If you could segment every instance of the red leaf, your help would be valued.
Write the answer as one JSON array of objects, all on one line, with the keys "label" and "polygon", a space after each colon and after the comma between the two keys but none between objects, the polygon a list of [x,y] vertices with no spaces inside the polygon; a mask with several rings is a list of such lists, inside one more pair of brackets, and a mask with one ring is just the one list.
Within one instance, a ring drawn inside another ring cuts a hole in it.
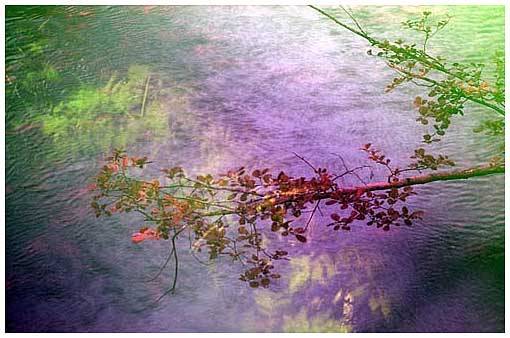
[{"label": "red leaf", "polygon": [[140,233],[136,233],[132,235],[132,242],[136,244],[144,241],[145,239],[145,238],[144,234]]}]

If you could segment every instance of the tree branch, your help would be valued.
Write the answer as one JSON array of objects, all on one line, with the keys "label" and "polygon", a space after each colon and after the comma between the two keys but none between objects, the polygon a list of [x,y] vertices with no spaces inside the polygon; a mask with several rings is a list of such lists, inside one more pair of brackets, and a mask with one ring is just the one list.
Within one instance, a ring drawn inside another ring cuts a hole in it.
[{"label": "tree branch", "polygon": [[[480,167],[462,170],[448,171],[434,173],[403,178],[393,182],[378,182],[356,187],[345,187],[339,188],[342,192],[347,193],[363,192],[389,189],[424,184],[436,181],[444,181],[466,179],[497,174],[504,174],[505,170],[504,166],[492,166],[488,165]],[[318,197],[322,199],[330,197],[332,195],[331,191],[326,193],[321,193]]]},{"label": "tree branch", "polygon": [[[410,58],[423,64],[446,75],[451,76],[460,80],[465,81],[465,79],[454,72],[451,72],[449,69],[445,68],[443,64],[437,62],[437,59],[423,51],[415,50],[421,55],[414,54],[402,49],[400,52],[405,54]],[[378,46],[383,44],[382,42],[370,36],[363,31],[359,31],[342,22],[332,15],[313,5],[309,5],[309,7],[315,10],[333,21],[337,24],[368,41],[373,46]],[[477,103],[490,109],[501,115],[505,115],[504,103],[501,108],[485,100],[476,98],[471,95],[467,95],[463,92],[464,97],[473,102]],[[421,80],[437,84],[437,82],[432,79],[424,77],[420,77]],[[435,60],[435,62],[431,62],[430,60]]]}]

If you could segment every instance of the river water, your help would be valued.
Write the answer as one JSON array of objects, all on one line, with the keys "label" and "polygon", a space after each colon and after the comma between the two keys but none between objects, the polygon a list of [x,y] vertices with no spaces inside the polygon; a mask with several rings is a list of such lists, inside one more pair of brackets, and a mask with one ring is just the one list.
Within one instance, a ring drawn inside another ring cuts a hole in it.
[{"label": "river water", "polygon": [[[217,173],[240,166],[267,167],[297,175],[311,175],[309,168],[292,154],[297,152],[315,165],[341,171],[343,167],[336,154],[340,154],[352,168],[367,161],[359,146],[370,141],[402,166],[421,141],[424,128],[416,123],[411,99],[423,91],[409,85],[388,94],[383,90],[395,75],[380,59],[366,56],[367,43],[306,6],[291,6],[89,7],[7,7],[6,15],[6,126],[6,330],[12,332],[219,332],[344,331],[367,332],[500,332],[504,331],[504,176],[500,175],[460,181],[433,183],[418,188],[409,205],[425,211],[425,217],[410,228],[394,228],[388,232],[358,224],[349,232],[335,232],[322,226],[327,220],[315,217],[307,244],[287,243],[294,258],[278,265],[283,278],[268,289],[252,289],[237,279],[243,268],[222,259],[204,267],[186,253],[186,242],[182,244],[177,292],[153,304],[172,282],[171,267],[153,282],[146,282],[158,269],[168,255],[168,244],[163,241],[134,245],[129,238],[141,225],[139,218],[125,215],[96,219],[89,206],[92,193],[86,189],[113,147],[123,145],[131,155],[148,156],[155,162],[143,172],[144,176],[158,175],[158,168],[181,165],[190,173]],[[452,14],[452,22],[430,42],[430,51],[460,62],[490,62],[491,53],[504,48],[504,7],[361,7],[353,9],[362,24],[378,38],[420,38],[401,29],[399,23],[428,9],[437,15]],[[149,102],[158,100],[161,122],[110,123],[59,133],[41,127],[40,116],[47,116],[58,102],[69,102],[80,88],[102,88],[114,72],[125,75],[133,64],[149,67],[152,80]],[[487,111],[473,105],[466,108],[466,117],[456,118],[444,141],[432,148],[449,154],[461,168],[484,164],[502,146],[499,139],[471,132]],[[46,76],[36,75],[44,68]]]}]

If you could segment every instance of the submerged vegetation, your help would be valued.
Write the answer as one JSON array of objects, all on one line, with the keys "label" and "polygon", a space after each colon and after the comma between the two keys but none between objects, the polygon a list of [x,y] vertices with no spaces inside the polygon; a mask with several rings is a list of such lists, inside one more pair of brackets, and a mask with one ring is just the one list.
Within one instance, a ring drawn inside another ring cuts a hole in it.
[{"label": "submerged vegetation", "polygon": [[149,68],[145,66],[133,65],[129,69],[126,79],[120,79],[114,73],[104,87],[97,88],[86,86],[80,88],[65,101],[56,105],[48,115],[41,115],[36,120],[41,123],[43,132],[53,136],[56,142],[75,136],[84,142],[93,142],[101,149],[106,150],[112,147],[125,146],[130,138],[142,135],[156,136],[161,134],[166,130],[167,122],[167,114],[163,111],[159,96],[161,89],[157,78],[153,77],[151,82]]},{"label": "submerged vegetation", "polygon": [[[113,148],[126,147],[132,139],[152,140],[167,134],[170,120],[176,118],[176,114],[188,110],[189,90],[182,85],[178,85],[171,79],[163,79],[157,73],[153,73],[148,66],[135,64],[129,67],[126,74],[113,73],[103,86],[81,85],[69,94],[63,100],[37,105],[41,111],[27,114],[22,120],[16,121],[9,127],[9,133],[18,133],[37,128],[52,139],[55,148],[60,152],[59,147],[64,147],[62,151],[82,152],[86,149],[108,151]],[[52,76],[56,82],[60,78],[53,68],[49,67],[36,74],[29,73],[15,85],[27,89],[32,83],[32,78],[36,82],[43,76]],[[74,141],[69,143],[70,138]],[[169,81],[172,85],[168,86]]]}]

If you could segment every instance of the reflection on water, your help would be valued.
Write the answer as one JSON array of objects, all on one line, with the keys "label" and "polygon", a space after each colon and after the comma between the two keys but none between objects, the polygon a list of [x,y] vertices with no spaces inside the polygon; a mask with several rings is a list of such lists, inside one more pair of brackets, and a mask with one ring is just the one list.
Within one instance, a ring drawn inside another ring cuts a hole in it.
[{"label": "reflection on water", "polygon": [[[156,280],[148,282],[168,256],[167,242],[132,244],[129,238],[142,219],[130,216],[96,219],[89,208],[91,193],[87,187],[112,147],[123,146],[133,155],[149,157],[155,162],[141,173],[157,177],[159,168],[180,165],[189,173],[218,173],[233,167],[267,167],[296,175],[310,175],[309,168],[292,154],[294,150],[318,166],[342,170],[336,152],[354,166],[364,163],[366,157],[356,149],[367,141],[376,144],[397,163],[407,163],[409,154],[421,141],[422,129],[416,122],[409,98],[422,92],[411,86],[387,95],[383,89],[394,75],[380,60],[367,57],[365,43],[304,6],[275,7],[237,6],[219,7],[106,6],[8,7],[6,21],[6,223],[6,310],[8,331],[323,331],[504,331],[504,248],[503,177],[489,177],[460,182],[434,183],[419,188],[411,206],[426,210],[425,218],[411,229],[394,229],[388,233],[360,225],[349,232],[332,232],[322,226],[327,220],[317,215],[307,244],[289,246],[293,261],[279,263],[283,278],[268,289],[251,289],[237,279],[242,268],[219,259],[206,267],[186,254],[188,243],[180,243],[180,267],[177,294],[153,303],[172,283],[172,269],[165,270]],[[432,51],[462,62],[489,62],[488,56],[504,46],[504,11],[502,7],[364,7],[355,7],[355,14],[368,30],[379,37],[416,37],[399,31],[399,22],[426,9],[455,16],[450,25],[430,43]],[[495,139],[470,132],[485,111],[469,106],[469,115],[456,121],[439,147],[463,167],[485,163],[501,144]],[[268,234],[266,241],[285,241]]]},{"label": "reflection on water", "polygon": [[[389,320],[392,313],[392,305],[387,295],[391,290],[387,290],[388,286],[381,284],[381,279],[376,277],[377,269],[384,265],[383,261],[373,254],[362,255],[359,248],[350,246],[334,252],[320,252],[308,251],[306,256],[302,256],[292,260],[286,284],[282,290],[271,291],[261,290],[256,293],[256,301],[259,306],[257,316],[266,316],[273,319],[269,322],[273,330],[281,325],[284,331],[309,332],[349,332],[359,325],[366,327],[369,321],[382,321]],[[394,296],[392,301],[397,301]]]}]

